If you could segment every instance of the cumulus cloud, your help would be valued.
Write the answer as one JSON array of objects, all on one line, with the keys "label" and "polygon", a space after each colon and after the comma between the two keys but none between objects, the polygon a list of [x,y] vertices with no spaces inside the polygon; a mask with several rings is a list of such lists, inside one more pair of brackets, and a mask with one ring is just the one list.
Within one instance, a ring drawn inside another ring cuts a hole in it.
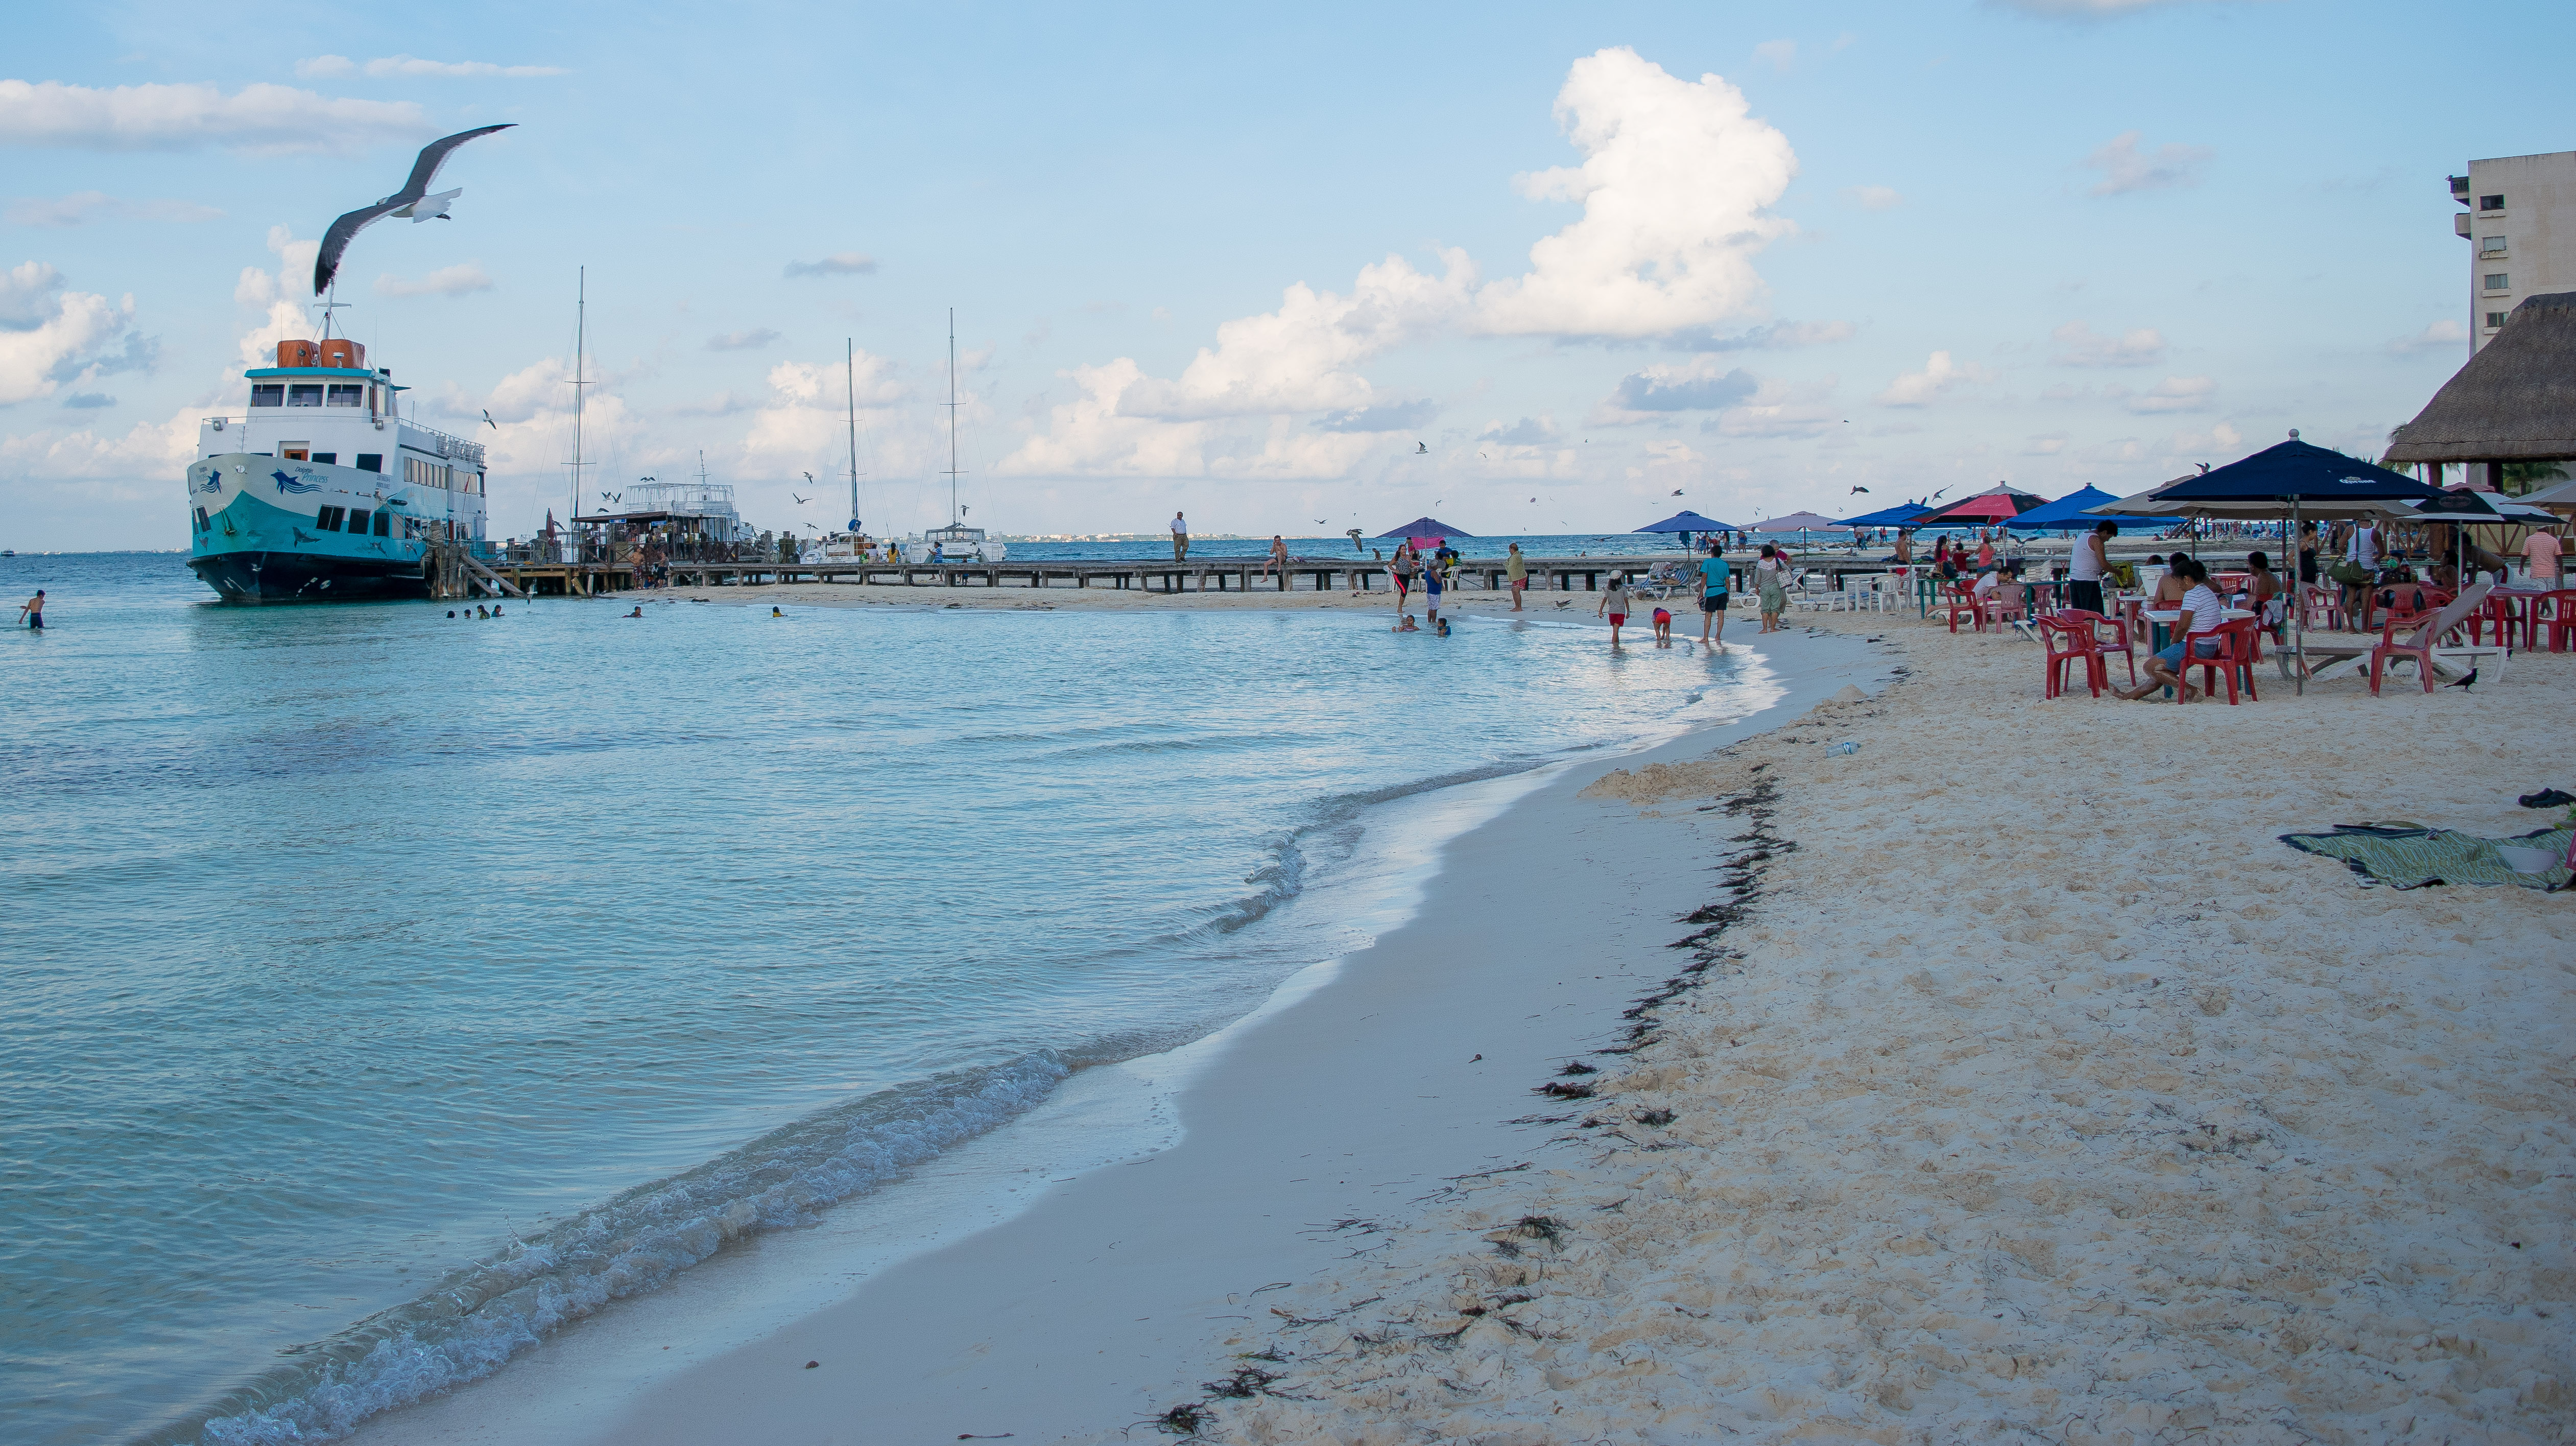
[{"label": "cumulus cloud", "polygon": [[1903,196],[1893,188],[1884,186],[1857,186],[1846,188],[1843,194],[1848,198],[1865,209],[1879,211],[1894,209],[1903,204]]},{"label": "cumulus cloud", "polygon": [[380,275],[374,285],[375,294],[385,297],[409,297],[429,295],[454,296],[494,289],[494,283],[477,262],[468,262],[433,270],[416,282],[390,274]]},{"label": "cumulus cloud", "polygon": [[341,55],[324,55],[298,61],[293,69],[300,78],[342,77],[362,72],[371,77],[502,78],[542,78],[568,74],[564,68],[550,66],[506,65],[476,61],[442,62],[401,55],[371,59],[361,64]]},{"label": "cumulus cloud", "polygon": [[2088,195],[2104,197],[2150,190],[2175,188],[2197,184],[2201,170],[2215,153],[2206,147],[2169,143],[2148,154],[2139,148],[2140,131],[2131,130],[2102,145],[2084,160],[2083,167],[2101,172],[2103,178],[2089,189]]},{"label": "cumulus cloud", "polygon": [[1958,363],[1948,351],[1936,351],[1930,354],[1925,368],[1917,372],[1902,374],[1874,399],[1881,405],[1895,407],[1926,407],[1960,386],[1991,381],[1994,377],[1992,371],[1972,363]]},{"label": "cumulus cloud", "polygon": [[1401,402],[1393,402],[1328,413],[1311,424],[1322,430],[1346,432],[1391,432],[1416,430],[1437,417],[1441,409],[1436,401],[1427,398]]},{"label": "cumulus cloud", "polygon": [[2207,410],[2214,399],[2215,387],[2214,379],[2208,376],[2180,377],[2169,376],[2146,392],[2128,397],[2123,404],[2133,413],[2152,414]]},{"label": "cumulus cloud", "polygon": [[1507,425],[1498,421],[1490,424],[1479,434],[1479,440],[1489,441],[1507,446],[1541,446],[1556,441],[1561,435],[1551,416],[1543,414],[1535,417],[1525,417]]},{"label": "cumulus cloud", "polygon": [[219,219],[224,213],[218,209],[175,199],[127,201],[93,190],[52,198],[18,198],[0,210],[0,220],[13,225],[44,228],[71,227],[98,220],[135,220],[184,224]]},{"label": "cumulus cloud", "polygon": [[[1175,379],[1152,378],[1130,357],[1063,373],[1079,395],[1051,409],[1046,427],[1004,462],[1011,473],[1164,476],[1333,476],[1375,445],[1350,425],[1293,426],[1301,412],[1368,418],[1384,403],[1359,368],[1393,347],[1468,334],[1624,341],[1693,335],[1758,316],[1767,291],[1751,262],[1761,248],[1793,228],[1768,212],[1797,170],[1787,138],[1751,114],[1743,93],[1715,74],[1684,81],[1623,47],[1575,60],[1556,99],[1556,115],[1583,162],[1514,177],[1524,196],[1580,204],[1581,216],[1533,244],[1525,273],[1488,282],[1464,251],[1442,251],[1437,275],[1397,255],[1363,267],[1347,292],[1293,284],[1273,312],[1226,322]],[[1795,344],[1789,331],[1736,345]]]},{"label": "cumulus cloud", "polygon": [[160,495],[195,455],[199,421],[207,409],[194,405],[180,408],[163,420],[138,422],[121,435],[103,435],[86,427],[67,431],[44,429],[0,436],[0,473],[55,482],[80,482],[94,499],[98,482],[133,484],[135,490],[110,489],[110,496],[136,498]]},{"label": "cumulus cloud", "polygon": [[269,83],[251,84],[228,96],[209,83],[151,84],[106,88],[0,79],[0,144],[108,150],[191,149],[211,146],[257,152],[356,151],[381,141],[417,139],[429,130],[426,114],[414,103],[333,98]]},{"label": "cumulus cloud", "polygon": [[1761,382],[1742,368],[1726,369],[1719,355],[1704,354],[1679,365],[1654,365],[1625,377],[1597,413],[1603,419],[1692,410],[1712,410],[1739,404],[1757,393]]},{"label": "cumulus cloud", "polygon": [[878,269],[877,261],[863,253],[849,251],[828,255],[813,261],[792,261],[783,268],[783,277],[790,278],[872,274]]},{"label": "cumulus cloud", "polygon": [[107,373],[150,364],[150,343],[131,333],[136,308],[130,294],[118,304],[101,295],[67,290],[64,277],[51,265],[30,261],[0,273],[0,407],[53,395],[63,387]]},{"label": "cumulus cloud", "polygon": [[2394,355],[2410,355],[2430,351],[2454,350],[2467,344],[2469,340],[2468,330],[2457,320],[2444,319],[2432,322],[2420,333],[2390,341],[2387,349]]},{"label": "cumulus cloud", "polygon": [[764,348],[781,339],[781,333],[766,327],[741,330],[710,337],[706,343],[706,349],[713,351],[751,350]]},{"label": "cumulus cloud", "polygon": [[2059,348],[2053,360],[2057,365],[2079,367],[2127,367],[2152,366],[2163,360],[2167,344],[2155,328],[2134,328],[2118,338],[2097,334],[2083,321],[2069,321],[2051,333]]},{"label": "cumulus cloud", "polygon": [[1559,167],[1515,178],[1525,196],[1582,203],[1583,217],[1533,246],[1527,274],[1495,281],[1477,296],[1477,324],[1497,334],[1640,337],[1717,324],[1753,311],[1768,291],[1751,263],[1762,248],[1794,227],[1768,212],[1797,172],[1797,161],[1785,134],[1751,114],[1743,92],[1713,73],[1688,83],[1621,46],[1575,61],[1556,101],[1557,118],[1585,159],[1580,167]]},{"label": "cumulus cloud", "polygon": [[1840,428],[1844,420],[1833,401],[1836,380],[1830,377],[1817,382],[1791,384],[1767,378],[1745,403],[1727,408],[1702,425],[1703,432],[1745,439],[1802,439],[1816,437]]}]

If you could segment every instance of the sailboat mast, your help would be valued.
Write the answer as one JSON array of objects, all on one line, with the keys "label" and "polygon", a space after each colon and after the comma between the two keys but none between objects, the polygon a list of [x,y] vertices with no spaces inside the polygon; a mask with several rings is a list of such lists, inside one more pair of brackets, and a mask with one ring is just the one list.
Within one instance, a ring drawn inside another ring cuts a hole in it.
[{"label": "sailboat mast", "polygon": [[858,489],[858,470],[856,465],[854,339],[845,337],[845,384],[847,393],[850,483],[850,530],[855,536],[861,529]]},{"label": "sailboat mast", "polygon": [[572,513],[577,518],[580,504],[579,494],[583,481],[583,426],[586,355],[586,265],[577,272],[577,327],[575,388],[576,394],[574,458],[571,464]]},{"label": "sailboat mast", "polygon": [[950,385],[950,398],[948,403],[951,440],[951,466],[948,470],[952,485],[952,507],[951,526],[957,525],[960,520],[957,505],[958,483],[957,401],[954,311],[951,307],[948,343],[948,365]]}]

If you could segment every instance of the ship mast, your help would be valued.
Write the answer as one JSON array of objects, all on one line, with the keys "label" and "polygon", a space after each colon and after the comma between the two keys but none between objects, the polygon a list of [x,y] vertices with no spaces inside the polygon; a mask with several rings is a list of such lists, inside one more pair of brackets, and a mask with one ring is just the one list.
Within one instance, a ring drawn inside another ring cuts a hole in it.
[{"label": "ship mast", "polygon": [[849,530],[855,537],[862,532],[858,490],[858,470],[856,465],[854,339],[845,338],[846,358],[845,369],[848,409],[850,496]]},{"label": "ship mast", "polygon": [[951,438],[951,466],[948,470],[952,486],[952,506],[951,527],[958,525],[961,519],[957,503],[958,475],[957,410],[956,363],[954,321],[954,307],[950,311],[950,322],[948,339],[950,395],[947,405],[950,412],[949,427]]},{"label": "ship mast", "polygon": [[574,457],[570,465],[572,514],[578,519],[585,463],[582,455],[583,441],[584,387],[590,384],[586,379],[586,265],[577,274],[576,376],[571,383],[576,387]]}]

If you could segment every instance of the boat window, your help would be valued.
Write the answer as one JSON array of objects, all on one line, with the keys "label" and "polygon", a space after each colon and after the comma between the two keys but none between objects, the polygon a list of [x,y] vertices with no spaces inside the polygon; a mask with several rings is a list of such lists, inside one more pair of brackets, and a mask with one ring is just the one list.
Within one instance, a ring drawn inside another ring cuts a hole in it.
[{"label": "boat window", "polygon": [[375,514],[372,531],[376,537],[387,537],[391,535],[390,526],[393,516],[391,509],[378,509]]},{"label": "boat window", "polygon": [[367,532],[371,513],[365,509],[350,509],[346,529],[350,534],[363,534]]},{"label": "boat window", "polygon": [[317,528],[326,531],[338,531],[345,510],[339,506],[324,505],[318,509],[316,520]]},{"label": "boat window", "polygon": [[284,383],[255,383],[251,390],[251,406],[256,407],[275,407],[284,405]]},{"label": "boat window", "polygon": [[327,390],[327,405],[332,406],[360,407],[365,403],[365,387],[360,384],[329,384]]},{"label": "boat window", "polygon": [[310,455],[309,459],[312,463],[337,465],[336,453],[326,452],[315,452]]},{"label": "boat window", "polygon": [[200,506],[194,509],[196,523],[200,531],[211,531],[211,523],[204,507]]},{"label": "boat window", "polygon": [[383,470],[381,454],[357,454],[355,464],[358,469],[381,474]]},{"label": "boat window", "polygon": [[280,444],[279,455],[282,460],[308,461],[309,442],[286,442]]},{"label": "boat window", "polygon": [[322,405],[324,388],[321,383],[307,384],[289,384],[288,389],[288,406],[293,407],[318,407]]}]

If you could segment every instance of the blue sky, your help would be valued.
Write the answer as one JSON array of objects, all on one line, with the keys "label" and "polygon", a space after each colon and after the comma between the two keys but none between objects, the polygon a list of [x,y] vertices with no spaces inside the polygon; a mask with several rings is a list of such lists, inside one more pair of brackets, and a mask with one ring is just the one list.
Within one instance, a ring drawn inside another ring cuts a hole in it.
[{"label": "blue sky", "polygon": [[383,222],[357,239],[342,274],[348,328],[406,383],[423,419],[491,445],[496,532],[523,533],[566,496],[575,269],[589,267],[595,488],[708,468],[760,526],[839,522],[846,480],[816,501],[800,475],[845,476],[843,341],[860,349],[862,511],[873,530],[945,521],[945,322],[957,308],[969,520],[1012,532],[1150,531],[1183,506],[1203,533],[1376,531],[1426,511],[1479,534],[1629,528],[1686,505],[1733,522],[2011,483],[2052,497],[2087,483],[2123,493],[2285,435],[2372,450],[2466,357],[2467,264],[2442,179],[2472,158],[2576,148],[2554,90],[2573,24],[2565,7],[2503,6],[2467,22],[2430,7],[2271,0],[2027,0],[2023,3],[1303,9],[1266,18],[1183,7],[434,7],[89,5],[21,16],[0,85],[0,540],[21,548],[183,545],[178,479],[202,416],[239,409],[243,359],[280,334],[310,334],[310,246],[333,216],[393,191],[426,138],[504,119],[520,128],[461,149],[440,184],[465,188],[451,222]]}]

